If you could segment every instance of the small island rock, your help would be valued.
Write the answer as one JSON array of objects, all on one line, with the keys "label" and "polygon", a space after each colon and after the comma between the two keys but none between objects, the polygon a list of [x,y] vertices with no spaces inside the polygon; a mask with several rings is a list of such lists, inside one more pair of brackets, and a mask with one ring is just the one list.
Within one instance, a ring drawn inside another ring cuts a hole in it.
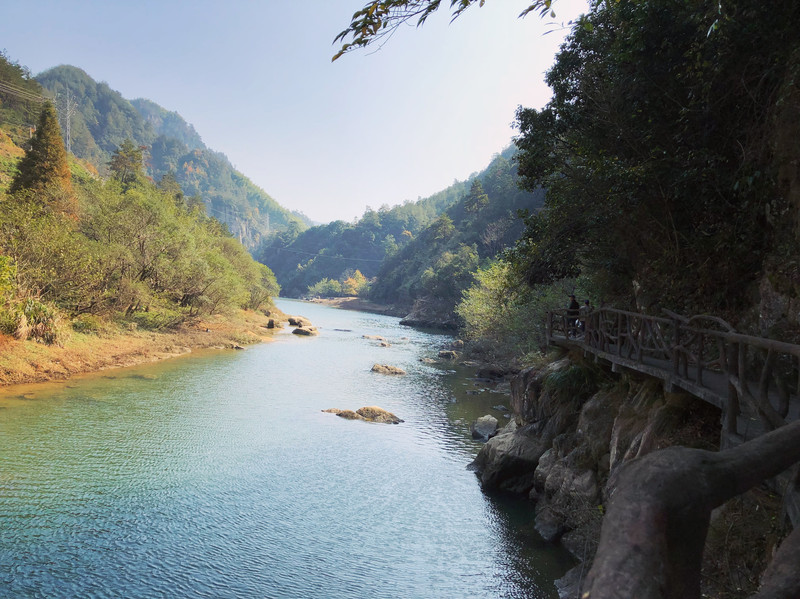
[{"label": "small island rock", "polygon": [[392,366],[384,364],[374,364],[370,371],[383,374],[398,375],[404,375],[407,373],[405,371],[397,367]]},{"label": "small island rock", "polygon": [[306,325],[293,329],[292,333],[296,335],[311,336],[317,335],[319,334],[315,326]]},{"label": "small island rock", "polygon": [[369,422],[392,424],[397,424],[404,421],[392,413],[376,406],[361,407],[358,411],[335,409],[337,408],[322,410],[323,412],[336,414],[338,416],[350,420],[361,420]]}]

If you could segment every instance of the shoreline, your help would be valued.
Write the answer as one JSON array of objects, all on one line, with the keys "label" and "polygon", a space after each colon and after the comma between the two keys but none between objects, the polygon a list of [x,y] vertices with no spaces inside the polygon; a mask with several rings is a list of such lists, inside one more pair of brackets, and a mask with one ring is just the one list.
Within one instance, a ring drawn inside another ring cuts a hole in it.
[{"label": "shoreline", "polygon": [[397,306],[391,305],[380,304],[354,296],[348,297],[322,298],[315,298],[308,300],[304,300],[312,303],[316,303],[332,307],[337,308],[355,311],[370,312],[403,318],[409,311]]},{"label": "shoreline", "polygon": [[[96,334],[72,333],[63,346],[50,346],[30,340],[20,341],[10,336],[0,334],[0,390],[11,386],[68,380],[74,376],[89,374],[111,369],[141,365],[181,356],[203,349],[234,349],[271,340],[280,325],[273,329],[265,328],[271,317],[258,313],[243,311],[231,317],[214,317],[183,324],[175,330],[166,332],[142,331],[118,331]],[[278,311],[273,311],[273,318],[284,322],[285,316]]]}]

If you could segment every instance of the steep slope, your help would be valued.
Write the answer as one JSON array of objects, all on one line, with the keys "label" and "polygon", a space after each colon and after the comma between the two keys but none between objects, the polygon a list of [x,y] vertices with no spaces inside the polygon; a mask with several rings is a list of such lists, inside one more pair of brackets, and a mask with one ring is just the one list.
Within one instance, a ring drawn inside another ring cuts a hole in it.
[{"label": "steep slope", "polygon": [[283,294],[290,297],[298,297],[306,294],[309,287],[324,279],[338,280],[348,277],[353,270],[358,270],[369,279],[375,276],[384,260],[404,247],[444,210],[465,194],[469,187],[466,182],[456,182],[450,187],[427,198],[393,207],[383,206],[377,211],[368,209],[356,223],[338,221],[304,230],[292,229],[272,235],[255,256],[271,268],[280,282]]},{"label": "steep slope", "polygon": [[172,172],[187,196],[200,196],[210,215],[225,223],[233,234],[252,252],[271,231],[286,229],[293,223],[302,230],[308,223],[283,207],[246,177],[234,169],[225,155],[208,149],[195,129],[176,112],[171,112],[146,99],[128,101],[106,84],[97,82],[79,68],[63,65],[48,70],[37,76],[37,80],[51,96],[72,97],[76,110],[69,120],[62,106],[61,119],[62,133],[73,154],[96,165],[101,174],[107,174],[107,165],[114,151],[127,139],[148,148],[147,175],[158,181],[167,173]]}]

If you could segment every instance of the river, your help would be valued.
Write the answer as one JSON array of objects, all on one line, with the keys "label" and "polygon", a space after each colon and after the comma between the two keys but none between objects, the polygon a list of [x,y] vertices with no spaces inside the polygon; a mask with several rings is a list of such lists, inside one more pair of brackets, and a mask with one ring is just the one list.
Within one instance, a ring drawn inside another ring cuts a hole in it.
[{"label": "river", "polygon": [[[448,344],[448,337],[401,327],[396,318],[280,300],[282,310],[311,319],[322,335],[305,339],[282,331],[274,341],[239,351],[214,351],[140,367],[110,371],[62,383],[19,387],[0,394],[0,596],[4,598],[328,598],[556,598],[553,581],[570,567],[568,557],[539,540],[526,502],[483,494],[474,474],[465,469],[480,447],[469,435],[469,421],[488,412],[505,419],[493,406],[507,403],[507,397],[476,384],[467,373],[419,362]],[[320,410],[331,408],[354,409],[368,405],[379,405],[406,420],[398,426],[347,421]],[[404,368],[407,376],[388,376],[369,372],[376,361]],[[381,335],[392,344],[387,348],[363,335]]]}]

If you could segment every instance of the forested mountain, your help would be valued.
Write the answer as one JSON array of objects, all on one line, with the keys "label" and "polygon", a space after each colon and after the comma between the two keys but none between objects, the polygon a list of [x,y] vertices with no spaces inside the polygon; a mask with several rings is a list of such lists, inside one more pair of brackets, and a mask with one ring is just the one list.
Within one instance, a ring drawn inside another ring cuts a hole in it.
[{"label": "forested mountain", "polygon": [[386,259],[378,272],[370,294],[372,299],[379,302],[407,305],[418,299],[435,299],[439,305],[438,311],[449,313],[460,299],[462,292],[472,284],[475,273],[481,265],[515,243],[524,228],[519,212],[536,212],[544,203],[544,193],[540,190],[530,192],[521,190],[517,184],[517,174],[510,150],[494,160],[485,171],[472,180],[468,190],[458,201],[450,206],[427,228],[400,251]]},{"label": "forested mountain", "polygon": [[157,181],[171,172],[187,196],[200,196],[209,213],[227,225],[233,234],[250,249],[256,248],[270,231],[286,229],[291,225],[303,228],[309,223],[284,208],[246,177],[234,169],[225,155],[208,149],[192,126],[175,112],[171,112],[146,99],[128,101],[105,83],[98,83],[82,70],[72,66],[63,65],[47,70],[36,77],[49,96],[57,97],[62,133],[68,148],[75,156],[95,164],[101,174],[108,175],[108,164],[114,151],[126,140],[147,148],[146,174]]},{"label": "forested mountain", "polygon": [[[201,317],[231,313],[238,308],[267,308],[278,289],[272,271],[255,261],[219,220],[207,216],[194,200],[183,193],[172,175],[162,176],[157,185],[145,174],[144,151],[126,136],[106,162],[108,178],[102,179],[65,150],[55,106],[43,100],[43,90],[26,69],[0,55],[0,272],[0,334],[60,345],[74,331],[98,335],[116,323],[126,328],[160,329]],[[116,135],[125,136],[136,132],[152,134],[152,127],[106,86],[90,86],[86,88],[107,111],[94,114],[117,115],[114,126],[104,127],[90,121],[103,145]],[[103,151],[87,127],[77,139],[99,152]]]},{"label": "forested mountain", "polygon": [[[410,306],[414,300],[429,293],[447,297],[454,305],[463,286],[471,281],[471,274],[482,260],[513,244],[523,229],[522,221],[517,218],[517,210],[536,210],[542,203],[541,194],[522,191],[516,186],[516,170],[511,160],[514,149],[509,148],[493,160],[489,167],[466,182],[457,182],[431,197],[390,208],[384,206],[377,211],[369,209],[355,224],[338,221],[301,232],[289,231],[273,235],[256,256],[275,272],[284,294],[289,296],[346,294],[349,290],[341,285],[357,271],[367,279],[376,278],[369,296],[380,302]],[[451,272],[461,258],[472,270],[468,274]],[[458,284],[453,277],[462,276]]]},{"label": "forested mountain", "polygon": [[297,297],[307,294],[309,287],[325,280],[339,281],[357,269],[366,277],[374,277],[384,259],[404,247],[448,206],[457,201],[469,188],[466,182],[456,182],[450,187],[427,198],[393,207],[383,206],[377,211],[368,209],[358,221],[351,223],[340,221],[314,227],[304,231],[294,227],[286,231],[273,234],[256,254],[257,258],[272,269],[281,282],[282,292],[286,296]]}]

